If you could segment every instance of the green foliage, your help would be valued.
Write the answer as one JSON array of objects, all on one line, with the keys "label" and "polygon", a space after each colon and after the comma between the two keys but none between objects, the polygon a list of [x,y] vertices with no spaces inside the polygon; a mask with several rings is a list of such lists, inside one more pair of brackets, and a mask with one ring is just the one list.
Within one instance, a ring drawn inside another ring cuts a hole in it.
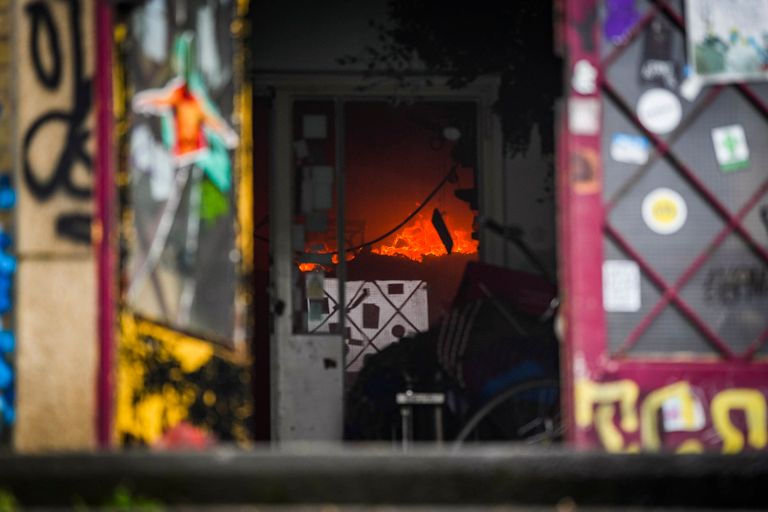
[{"label": "green foliage", "polygon": [[215,223],[217,219],[226,215],[229,213],[229,197],[218,188],[207,178],[201,182],[201,193],[202,197],[200,214],[203,221],[209,226]]},{"label": "green foliage", "polygon": [[91,510],[108,510],[116,512],[142,511],[147,512],[161,512],[166,509],[160,502],[134,493],[127,487],[123,485],[117,485],[109,499],[99,505],[91,507],[78,497],[73,500],[73,509],[77,512],[88,512]]},{"label": "green foliage", "polygon": [[5,489],[0,489],[0,512],[13,512],[19,510],[18,504],[16,499],[13,493]]},{"label": "green foliage", "polygon": [[104,506],[110,509],[118,511],[123,511],[140,510],[148,512],[160,512],[165,509],[159,502],[133,493],[126,486],[118,486],[115,490],[110,500]]}]

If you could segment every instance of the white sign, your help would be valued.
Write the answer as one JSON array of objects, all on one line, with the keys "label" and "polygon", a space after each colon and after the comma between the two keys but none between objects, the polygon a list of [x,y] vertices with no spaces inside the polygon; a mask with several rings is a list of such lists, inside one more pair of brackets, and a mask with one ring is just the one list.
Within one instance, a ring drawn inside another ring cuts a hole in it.
[{"label": "white sign", "polygon": [[578,135],[594,135],[598,134],[600,125],[600,103],[598,99],[588,98],[571,98],[568,103],[569,123],[569,128],[572,133]]},{"label": "white sign", "polygon": [[687,218],[687,206],[685,201],[681,195],[675,191],[667,188],[658,188],[647,195],[643,201],[642,206],[642,217],[648,227],[656,233],[664,235],[673,234],[683,227]]},{"label": "white sign", "polygon": [[682,118],[682,107],[678,98],[668,90],[660,88],[656,88],[646,91],[640,98],[637,105],[637,113],[638,117],[645,127],[652,132],[658,134],[666,134],[672,132],[679,124]]},{"label": "white sign", "polygon": [[640,165],[647,163],[649,156],[651,144],[646,137],[622,133],[615,133],[611,138],[610,152],[611,158],[617,162]]},{"label": "white sign", "polygon": [[718,128],[712,129],[712,138],[717,160],[723,172],[731,172],[749,167],[749,150],[745,133],[742,125],[732,125]]},{"label": "white sign", "polygon": [[596,81],[597,79],[597,70],[589,61],[582,59],[575,63],[572,81],[572,86],[575,91],[581,94],[586,95],[594,94],[597,89]]},{"label": "white sign", "polygon": [[[345,289],[345,300],[347,304],[347,317],[345,339],[347,350],[345,361],[347,371],[358,371],[362,369],[366,356],[374,354],[405,336],[427,331],[429,326],[428,311],[428,293],[426,283],[418,280],[398,281],[347,281]],[[321,305],[322,315],[309,315],[308,326],[309,332],[335,332],[338,326],[339,316],[337,312],[338,288],[338,279],[328,278],[323,280],[323,286],[326,303]],[[311,314],[313,306],[318,308],[311,299],[308,304]]]},{"label": "white sign", "polygon": [[638,312],[641,307],[641,279],[639,266],[636,262],[629,260],[608,260],[603,263],[603,307],[606,312]]}]

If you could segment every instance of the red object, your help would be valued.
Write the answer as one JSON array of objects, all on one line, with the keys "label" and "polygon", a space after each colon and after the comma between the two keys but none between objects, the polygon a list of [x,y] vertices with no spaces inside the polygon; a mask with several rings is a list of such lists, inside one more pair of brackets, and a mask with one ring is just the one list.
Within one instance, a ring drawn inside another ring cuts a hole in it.
[{"label": "red object", "polygon": [[203,450],[209,448],[215,444],[215,439],[208,433],[202,429],[194,426],[187,422],[181,422],[167,431],[161,439],[152,445],[152,450],[165,451],[188,450]]}]

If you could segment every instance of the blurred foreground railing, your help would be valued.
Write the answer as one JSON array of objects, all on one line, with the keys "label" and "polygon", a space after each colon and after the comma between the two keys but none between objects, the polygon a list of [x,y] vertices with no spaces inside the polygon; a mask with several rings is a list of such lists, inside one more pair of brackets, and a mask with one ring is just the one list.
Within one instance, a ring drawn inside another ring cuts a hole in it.
[{"label": "blurred foreground railing", "polygon": [[294,446],[287,450],[261,449],[246,452],[228,448],[200,454],[160,454],[141,452],[23,456],[17,455],[0,456],[0,488],[24,506],[88,504],[109,503],[117,488],[162,504],[281,504],[290,503],[441,504],[516,504],[553,506],[566,500],[581,506],[692,507],[712,509],[761,508],[768,500],[768,457],[759,454],[721,455],[614,455],[572,452],[559,449],[532,449],[501,446],[463,449],[455,453],[416,448],[406,453],[379,447]]}]

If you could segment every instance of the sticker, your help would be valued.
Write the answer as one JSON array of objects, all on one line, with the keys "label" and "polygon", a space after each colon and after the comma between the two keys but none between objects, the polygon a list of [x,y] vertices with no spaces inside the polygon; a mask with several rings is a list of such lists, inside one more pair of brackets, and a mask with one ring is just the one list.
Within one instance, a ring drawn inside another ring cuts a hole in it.
[{"label": "sticker", "polygon": [[599,100],[591,98],[571,98],[569,101],[569,128],[571,133],[579,135],[595,135],[599,133],[600,119],[600,105]]},{"label": "sticker", "polygon": [[636,8],[636,0],[606,0],[606,18],[604,24],[604,30],[605,38],[614,45],[623,43],[627,35],[639,20],[640,16]]},{"label": "sticker", "polygon": [[617,162],[641,165],[647,163],[649,156],[651,145],[647,138],[642,136],[623,133],[616,133],[612,136],[610,148],[610,157]]},{"label": "sticker", "polygon": [[662,403],[662,414],[663,430],[666,432],[689,432],[698,431],[704,428],[705,424],[705,417],[703,408],[701,403],[694,395],[689,398],[691,402],[690,414],[686,414],[683,402],[680,396],[671,396]]},{"label": "sticker", "polygon": [[641,82],[647,85],[662,87],[672,90],[677,90],[679,82],[679,68],[673,57],[673,29],[663,17],[655,17],[649,28],[645,31],[642,62],[639,73]]},{"label": "sticker", "polygon": [[715,128],[711,132],[716,156],[720,169],[724,172],[731,172],[743,169],[748,168],[750,164],[749,159],[749,150],[744,130],[741,125],[732,125],[728,126]]},{"label": "sticker", "polygon": [[638,117],[645,127],[652,132],[659,134],[665,134],[674,130],[679,124],[682,118],[682,108],[679,100],[674,94],[664,89],[658,88],[647,90],[640,98],[637,107],[637,113]]},{"label": "sticker", "polygon": [[658,188],[647,195],[643,201],[642,206],[642,217],[648,227],[656,233],[664,235],[673,234],[683,227],[687,218],[687,206],[682,196],[675,191],[667,188]]},{"label": "sticker", "polygon": [[595,93],[597,89],[596,81],[597,79],[597,70],[589,61],[582,59],[575,63],[572,81],[572,86],[575,91],[584,95],[589,95]]},{"label": "sticker", "polygon": [[598,169],[599,161],[597,153],[591,149],[585,148],[575,149],[571,156],[570,161],[570,178],[574,191],[579,194],[586,194],[595,193],[600,190],[600,182]]},{"label": "sticker", "polygon": [[629,260],[608,260],[603,263],[603,306],[606,312],[638,312],[641,308],[640,268],[636,262]]},{"label": "sticker", "polygon": [[309,272],[305,274],[306,276],[306,298],[312,300],[318,300],[326,298],[324,289],[325,277],[323,272]]},{"label": "sticker", "polygon": [[768,3],[764,0],[685,0],[686,36],[688,57],[694,76],[700,77],[705,84],[742,82],[768,79],[768,42],[766,36],[766,26],[768,26]]}]

